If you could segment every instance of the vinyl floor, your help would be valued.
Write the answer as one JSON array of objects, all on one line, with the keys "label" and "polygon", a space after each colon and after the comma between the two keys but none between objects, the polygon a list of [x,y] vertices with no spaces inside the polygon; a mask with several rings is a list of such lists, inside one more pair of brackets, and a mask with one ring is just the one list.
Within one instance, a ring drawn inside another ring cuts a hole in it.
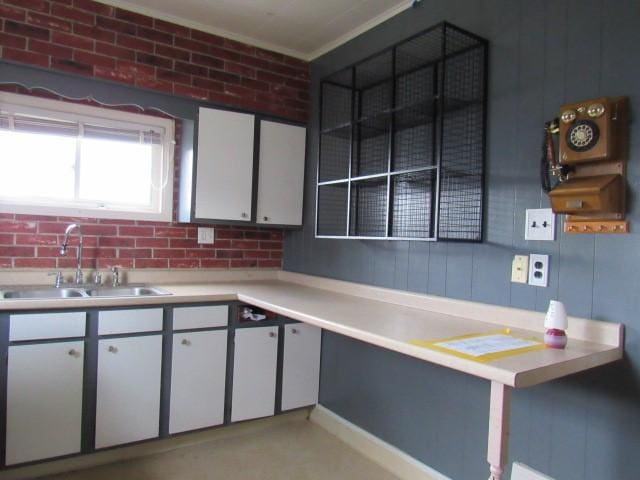
[{"label": "vinyl floor", "polygon": [[222,438],[145,457],[42,478],[48,480],[228,480],[396,480],[399,479],[321,428],[301,417],[286,422],[270,426],[261,431],[250,434],[242,434],[229,438]]}]

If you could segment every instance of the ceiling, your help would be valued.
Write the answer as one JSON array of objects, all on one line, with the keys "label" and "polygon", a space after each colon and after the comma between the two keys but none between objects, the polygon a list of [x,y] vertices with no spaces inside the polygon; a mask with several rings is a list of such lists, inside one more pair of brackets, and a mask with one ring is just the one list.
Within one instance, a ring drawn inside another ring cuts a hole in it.
[{"label": "ceiling", "polygon": [[98,0],[104,3],[233,39],[310,61],[411,6],[412,0],[178,0]]}]

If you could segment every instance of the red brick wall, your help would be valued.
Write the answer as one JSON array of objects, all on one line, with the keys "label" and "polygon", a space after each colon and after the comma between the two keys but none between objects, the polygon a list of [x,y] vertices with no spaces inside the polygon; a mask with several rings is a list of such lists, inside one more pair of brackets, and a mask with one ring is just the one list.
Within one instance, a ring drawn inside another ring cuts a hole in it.
[{"label": "red brick wall", "polygon": [[[0,0],[0,55],[3,59],[132,85],[140,87],[276,115],[295,120],[307,121],[309,80],[307,62],[88,0]],[[58,247],[66,225],[73,221],[81,223],[85,241],[84,268],[105,268],[111,265],[120,265],[125,268],[228,268],[281,267],[283,231],[276,229],[217,226],[215,245],[197,245],[197,226],[188,224],[0,214],[0,268],[69,268],[74,266],[75,250],[70,249],[67,257],[59,257]],[[179,158],[176,154],[176,175],[179,170]],[[7,88],[24,94],[25,89]]]},{"label": "red brick wall", "polygon": [[308,64],[304,61],[206,33],[88,0],[0,0],[0,51],[4,59],[137,86],[277,115],[306,122],[309,96]]}]

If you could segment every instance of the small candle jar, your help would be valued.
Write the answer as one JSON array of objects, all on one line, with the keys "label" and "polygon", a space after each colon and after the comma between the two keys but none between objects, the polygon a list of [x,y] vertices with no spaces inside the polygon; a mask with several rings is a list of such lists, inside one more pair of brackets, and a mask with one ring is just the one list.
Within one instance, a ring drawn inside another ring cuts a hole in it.
[{"label": "small candle jar", "polygon": [[564,349],[567,343],[567,337],[564,330],[552,328],[551,329],[547,329],[544,335],[544,342],[546,346],[553,348],[560,349]]}]

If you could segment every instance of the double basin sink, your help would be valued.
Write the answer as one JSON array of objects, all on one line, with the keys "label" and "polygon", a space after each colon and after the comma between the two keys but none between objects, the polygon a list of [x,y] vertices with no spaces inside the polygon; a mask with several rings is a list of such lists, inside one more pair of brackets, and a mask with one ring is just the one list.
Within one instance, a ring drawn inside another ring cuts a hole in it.
[{"label": "double basin sink", "polygon": [[104,286],[74,287],[76,286],[62,287],[16,287],[8,289],[0,289],[0,299],[56,299],[79,298],[104,297],[145,297],[154,296],[171,295],[171,293],[157,287],[136,285],[130,285],[128,286],[108,287]]}]

